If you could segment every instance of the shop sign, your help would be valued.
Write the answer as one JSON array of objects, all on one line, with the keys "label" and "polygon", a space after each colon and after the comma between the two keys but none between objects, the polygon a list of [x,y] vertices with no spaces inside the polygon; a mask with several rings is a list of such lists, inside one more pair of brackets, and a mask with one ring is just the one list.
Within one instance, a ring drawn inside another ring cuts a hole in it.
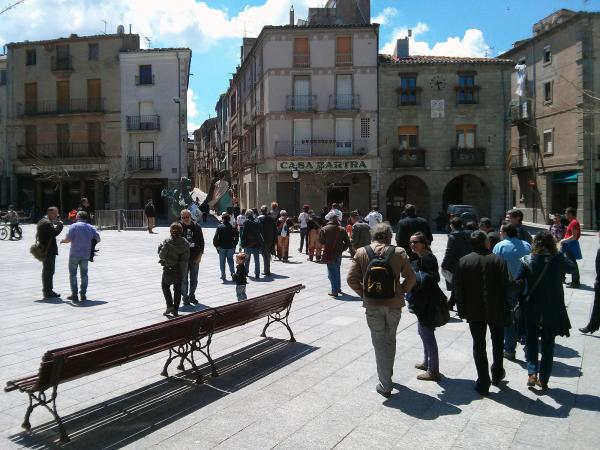
[{"label": "shop sign", "polygon": [[[61,172],[63,169],[68,172],[97,172],[104,171],[108,170],[108,164],[73,164],[57,165],[59,166],[52,165],[36,164],[40,174]],[[26,165],[22,166],[15,167],[15,172],[20,173],[31,173],[31,165]]]},{"label": "shop sign", "polygon": [[282,160],[277,162],[277,170],[281,172],[298,171],[308,172],[329,171],[351,171],[370,170],[372,167],[371,160],[355,159],[333,160],[326,160],[313,159],[309,160],[299,161]]}]

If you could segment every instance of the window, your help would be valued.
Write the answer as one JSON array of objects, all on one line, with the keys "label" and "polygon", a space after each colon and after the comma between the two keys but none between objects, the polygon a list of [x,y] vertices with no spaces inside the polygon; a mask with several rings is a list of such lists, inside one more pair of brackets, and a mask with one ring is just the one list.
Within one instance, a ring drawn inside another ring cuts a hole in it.
[{"label": "window", "polygon": [[70,135],[69,124],[56,124],[57,138],[57,149],[59,157],[65,157],[69,156],[69,147]]},{"label": "window", "polygon": [[88,144],[89,156],[97,157],[102,156],[102,152],[101,125],[99,122],[88,123]]},{"label": "window", "polygon": [[458,104],[471,104],[476,103],[475,93],[476,89],[475,84],[475,75],[459,75],[458,96]]},{"label": "window", "polygon": [[87,79],[87,93],[88,111],[93,112],[101,111],[102,109],[101,81],[101,79]]},{"label": "window", "polygon": [[234,92],[231,97],[230,102],[230,108],[231,116],[235,115],[236,113],[237,102],[236,101],[236,93]]},{"label": "window", "polygon": [[32,82],[24,84],[25,104],[25,114],[34,114],[38,112],[37,108],[38,108],[37,82]]},{"label": "window", "polygon": [[137,80],[137,85],[150,85],[154,84],[154,76],[152,72],[152,65],[139,65],[139,74]]},{"label": "window", "polygon": [[546,66],[546,64],[550,64],[552,61],[552,56],[551,52],[550,45],[546,45],[544,48],[543,55],[543,62]]},{"label": "window", "polygon": [[398,128],[399,140],[399,146],[401,150],[413,149],[417,148],[418,144],[418,127],[414,126],[402,126]]},{"label": "window", "polygon": [[369,139],[370,137],[370,120],[368,117],[364,118],[364,117],[360,119],[361,133],[361,139]]},{"label": "window", "polygon": [[401,75],[400,100],[399,104],[402,106],[415,105],[417,104],[416,85],[416,75]]},{"label": "window", "polygon": [[296,67],[310,67],[310,61],[309,42],[308,38],[304,37],[302,38],[294,38],[294,44],[293,65]]},{"label": "window", "polygon": [[552,103],[553,97],[553,82],[548,82],[544,83],[544,103]]},{"label": "window", "polygon": [[154,156],[154,142],[140,142],[139,145],[139,157],[142,158],[153,158]]},{"label": "window", "polygon": [[293,82],[293,101],[291,105],[289,105],[291,110],[296,111],[309,111],[313,107],[310,94],[310,77],[302,76],[295,76]]},{"label": "window", "polygon": [[88,60],[92,61],[93,60],[98,60],[99,58],[99,44],[97,43],[89,43],[88,46]]},{"label": "window", "polygon": [[335,109],[342,110],[349,110],[354,108],[353,84],[352,75],[344,74],[337,74],[336,77],[336,94]]},{"label": "window", "polygon": [[57,102],[57,109],[59,113],[66,113],[70,112],[71,107],[70,94],[70,87],[69,80],[60,80],[56,82],[56,88],[57,96],[56,94]]},{"label": "window", "polygon": [[543,135],[544,154],[548,155],[552,155],[554,151],[553,144],[553,129],[544,130]]},{"label": "window", "polygon": [[476,125],[460,125],[456,127],[456,146],[459,148],[466,148],[470,149],[475,148],[476,138]]},{"label": "window", "polygon": [[36,50],[35,48],[33,49],[27,49],[26,52],[26,65],[29,66],[36,65]]},{"label": "window", "polygon": [[37,151],[37,129],[36,125],[25,125],[25,142],[26,152],[30,155],[35,155]]},{"label": "window", "polygon": [[353,152],[352,153],[353,130],[353,119],[349,118],[339,118],[335,120],[336,141],[335,156],[351,156]]},{"label": "window", "polygon": [[3,69],[4,70],[0,70],[0,85],[6,85],[7,83],[7,71]]},{"label": "window", "polygon": [[294,141],[293,146],[293,156],[310,156],[312,148],[312,136],[311,123],[310,119],[294,119],[293,124]]},{"label": "window", "polygon": [[352,65],[352,41],[351,37],[336,37],[336,65]]},{"label": "window", "polygon": [[70,49],[68,45],[58,45],[56,48],[56,55],[54,58],[53,65],[52,69],[60,71],[61,70],[72,70],[72,59],[70,53]]}]

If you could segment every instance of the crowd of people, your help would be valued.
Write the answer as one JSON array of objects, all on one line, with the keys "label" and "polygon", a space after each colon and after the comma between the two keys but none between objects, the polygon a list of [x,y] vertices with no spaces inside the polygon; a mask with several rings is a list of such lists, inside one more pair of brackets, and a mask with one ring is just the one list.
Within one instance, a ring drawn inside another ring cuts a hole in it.
[{"label": "crowd of people", "polygon": [[[574,208],[566,208],[564,218],[555,213],[551,227],[531,236],[522,224],[523,214],[517,209],[510,210],[497,230],[489,218],[464,223],[460,217],[451,217],[445,253],[440,265],[431,250],[433,238],[428,221],[418,216],[415,205],[406,205],[403,217],[398,223],[393,246],[394,233],[376,206],[363,218],[359,211],[351,211],[346,219],[337,204],[325,207],[317,214],[305,204],[295,219],[274,202],[269,206],[221,214],[212,243],[218,254],[221,281],[235,284],[238,301],[247,300],[247,283],[271,276],[272,261],[288,262],[290,257],[290,235],[298,226],[300,237],[298,253],[309,261],[326,265],[331,297],[343,295],[341,283],[342,256],[347,250],[352,259],[347,278],[347,285],[362,298],[376,359],[379,382],[376,391],[387,398],[391,395],[397,328],[404,305],[417,316],[417,331],[423,344],[423,358],[414,365],[422,371],[416,378],[425,381],[439,381],[442,377],[435,330],[450,321],[450,311],[455,309],[459,318],[467,321],[473,342],[473,358],[477,372],[476,391],[486,396],[492,384],[499,385],[506,374],[502,361],[516,359],[517,345],[522,344],[527,366],[527,386],[547,391],[552,368],[555,337],[568,336],[571,326],[565,305],[563,283],[567,274],[572,274],[570,288],[580,288],[578,261],[582,257],[579,242],[581,228]],[[166,305],[165,316],[178,316],[180,305],[198,304],[196,297],[199,268],[206,247],[202,228],[188,209],[183,209],[178,220],[169,226],[170,236],[159,245],[158,254],[163,273],[161,283]],[[93,258],[95,244],[101,238],[90,222],[89,202],[83,200],[75,220],[62,243],[70,243],[69,270],[71,294],[68,298],[75,302],[86,300],[88,261]],[[37,245],[44,250],[42,280],[44,297],[58,297],[52,286],[58,247],[55,240],[63,228],[56,208],[52,207],[38,224]],[[600,287],[596,277],[594,306],[589,324],[579,330],[583,333],[593,333],[600,328]],[[492,343],[492,363],[489,367],[485,343],[488,328]],[[598,249],[596,260],[597,278],[600,271],[600,253]],[[148,216],[154,214],[150,203],[145,211]],[[446,292],[438,284],[444,279]],[[147,229],[153,234],[153,222]],[[79,270],[81,283],[76,285]]]}]

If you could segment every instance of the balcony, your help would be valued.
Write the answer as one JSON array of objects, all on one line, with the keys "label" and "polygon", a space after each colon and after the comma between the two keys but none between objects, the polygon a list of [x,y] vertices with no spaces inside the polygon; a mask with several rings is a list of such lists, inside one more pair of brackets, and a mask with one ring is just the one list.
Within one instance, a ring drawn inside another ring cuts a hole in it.
[{"label": "balcony", "polygon": [[310,67],[310,54],[300,53],[295,53],[293,56],[293,66],[296,67]]},{"label": "balcony", "polygon": [[339,66],[351,66],[353,62],[352,56],[352,52],[341,52],[343,53],[338,52],[337,54],[336,52],[336,65]]},{"label": "balcony", "polygon": [[71,99],[49,100],[37,101],[21,103],[17,103],[17,114],[21,116],[31,116],[49,114],[68,114],[91,113],[104,113],[104,98],[80,98],[78,99]]},{"label": "balcony", "polygon": [[141,131],[160,130],[160,115],[142,115],[140,116],[127,116],[127,131]]},{"label": "balcony", "polygon": [[264,117],[264,107],[262,102],[258,102],[253,108],[252,113],[252,118],[255,120],[259,119],[263,117]]},{"label": "balcony", "polygon": [[98,142],[92,142],[88,143],[61,143],[49,144],[17,145],[17,159],[24,159],[45,160],[49,161],[53,160],[66,159],[100,158],[105,156],[104,151],[104,143]]},{"label": "balcony", "polygon": [[524,169],[531,168],[533,161],[532,162],[533,156],[528,151],[524,150],[516,154],[512,153],[512,169]]},{"label": "balcony", "polygon": [[312,140],[289,141],[275,141],[275,156],[295,156],[300,157],[323,156],[337,156],[341,157],[356,156],[361,156],[368,153],[367,140],[342,141],[323,139],[310,139]]},{"label": "balcony", "polygon": [[134,156],[128,156],[127,161],[127,166],[129,171],[153,171],[151,170],[160,171],[161,169],[161,156],[152,156],[148,157]]},{"label": "balcony", "polygon": [[51,56],[51,71],[73,71],[72,59],[73,59],[71,55],[64,56]]},{"label": "balcony", "polygon": [[317,97],[314,95],[293,95],[287,96],[286,103],[286,110],[289,112],[308,112],[315,111],[317,106]]},{"label": "balcony", "polygon": [[420,104],[421,87],[415,87],[413,88],[399,88],[396,90],[397,94],[397,107],[406,106],[415,106]]},{"label": "balcony", "polygon": [[451,148],[451,167],[478,167],[485,166],[485,148]]},{"label": "balcony", "polygon": [[154,74],[151,74],[147,75],[136,75],[135,78],[135,84],[139,86],[140,85],[154,85],[155,83],[155,76]]},{"label": "balcony", "polygon": [[426,150],[418,148],[414,148],[410,149],[393,149],[393,168],[415,168],[420,167],[424,168],[426,161]]},{"label": "balcony", "polygon": [[252,149],[248,151],[243,151],[241,157],[242,167],[250,166],[255,164],[262,159],[263,153],[263,145],[257,145]]},{"label": "balcony", "polygon": [[242,120],[242,124],[245,129],[250,128],[252,125],[252,119],[250,114],[248,113],[247,113],[243,115]]},{"label": "balcony", "polygon": [[479,88],[476,84],[472,86],[456,86],[455,89],[457,97],[457,104],[478,104],[478,96]]},{"label": "balcony", "polygon": [[359,95],[330,95],[329,100],[329,111],[358,111],[360,108],[360,102]]},{"label": "balcony", "polygon": [[523,101],[511,102],[511,120],[512,124],[516,125],[522,123],[530,121],[532,117],[531,102],[527,100]]}]

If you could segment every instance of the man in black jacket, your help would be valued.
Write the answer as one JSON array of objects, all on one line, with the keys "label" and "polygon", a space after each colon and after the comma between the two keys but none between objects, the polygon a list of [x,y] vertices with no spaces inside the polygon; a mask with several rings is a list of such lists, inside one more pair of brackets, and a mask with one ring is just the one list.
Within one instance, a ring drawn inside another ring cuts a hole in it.
[{"label": "man in black jacket", "polygon": [[146,216],[147,220],[147,224],[148,232],[151,234],[156,234],[156,233],[152,231],[155,226],[155,222],[156,212],[155,206],[153,204],[153,200],[149,199],[146,204],[144,208],[144,212]]},{"label": "man in black jacket", "polygon": [[[593,306],[590,318],[588,324],[584,327],[579,329],[580,332],[585,333],[593,333],[600,329],[600,247],[597,251],[595,260],[596,276],[594,284],[594,289],[595,293]],[[598,236],[600,239],[600,232]]]},{"label": "man in black jacket", "polygon": [[246,255],[245,262],[246,272],[249,273],[250,255],[253,255],[255,270],[255,278],[260,279],[260,255],[264,247],[264,241],[261,230],[261,226],[254,216],[254,211],[248,209],[245,214],[247,219],[240,234],[240,242]]},{"label": "man in black jacket", "polygon": [[63,223],[59,220],[58,213],[58,208],[54,207],[48,207],[47,216],[40,220],[37,225],[37,236],[40,246],[46,251],[46,255],[43,261],[42,280],[44,298],[56,298],[61,295],[53,291],[53,276],[55,272],[55,260],[58,253],[58,249],[56,241],[56,237],[60,234],[63,228]]},{"label": "man in black jacket", "polygon": [[205,243],[201,226],[192,220],[191,212],[187,209],[183,209],[180,214],[181,219],[180,222],[183,228],[183,237],[187,240],[190,247],[190,255],[187,267],[187,272],[183,274],[182,285],[182,293],[184,305],[195,304],[199,304],[195,297],[195,291],[197,287],[198,281],[199,264],[203,255]]},{"label": "man in black jacket", "polygon": [[[491,382],[497,386],[506,374],[503,368],[503,352],[504,328],[510,316],[509,305],[507,300],[509,280],[508,271],[505,261],[489,251],[490,244],[486,233],[479,231],[474,231],[470,238],[473,252],[461,258],[454,274],[454,287],[459,317],[467,320],[473,340],[473,354],[478,376],[475,386],[476,391],[483,395],[488,395]],[[491,380],[486,349],[486,330],[489,326],[491,335],[493,359],[491,369]]]},{"label": "man in black jacket", "polygon": [[406,217],[399,221],[396,236],[396,240],[397,246],[404,248],[410,258],[411,261],[418,259],[417,255],[410,249],[410,237],[418,232],[422,232],[431,244],[433,237],[429,225],[426,219],[416,216],[416,207],[411,204],[406,204],[404,211]]},{"label": "man in black jacket", "polygon": [[457,217],[453,217],[450,222],[451,233],[449,234],[445,254],[441,264],[442,272],[446,281],[447,290],[452,292],[448,303],[450,310],[454,309],[455,302],[455,295],[453,289],[453,283],[452,276],[456,270],[460,259],[472,251],[470,236],[470,231],[464,229],[463,221]]},{"label": "man in black jacket", "polygon": [[263,240],[263,245],[261,252],[263,258],[264,272],[265,276],[271,276],[270,269],[271,255],[275,253],[275,246],[277,234],[277,230],[276,219],[268,213],[268,209],[266,205],[261,205],[261,214],[258,218],[258,223],[260,224],[260,228]]}]

